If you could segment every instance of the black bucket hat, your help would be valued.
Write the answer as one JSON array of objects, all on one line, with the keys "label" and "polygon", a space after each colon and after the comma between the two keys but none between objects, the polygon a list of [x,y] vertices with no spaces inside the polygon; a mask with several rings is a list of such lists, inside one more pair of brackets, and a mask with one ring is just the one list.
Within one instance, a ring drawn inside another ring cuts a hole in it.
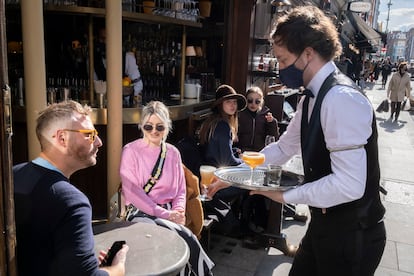
[{"label": "black bucket hat", "polygon": [[246,98],[242,95],[237,93],[234,89],[234,88],[228,85],[221,85],[217,88],[216,93],[216,99],[214,103],[212,104],[212,108],[215,108],[225,100],[232,99],[236,99],[237,101],[237,110],[240,111],[246,108],[247,104]]}]

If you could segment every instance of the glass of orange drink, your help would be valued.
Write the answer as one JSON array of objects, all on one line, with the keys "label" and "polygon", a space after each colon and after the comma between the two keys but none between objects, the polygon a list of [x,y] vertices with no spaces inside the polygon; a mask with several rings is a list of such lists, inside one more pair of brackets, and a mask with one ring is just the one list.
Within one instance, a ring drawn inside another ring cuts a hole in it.
[{"label": "glass of orange drink", "polygon": [[253,172],[256,167],[264,163],[265,159],[265,155],[263,153],[250,151],[244,151],[242,155],[242,160],[251,168],[250,183],[250,184],[254,184],[253,177]]},{"label": "glass of orange drink", "polygon": [[207,165],[201,165],[200,167],[201,185],[202,191],[200,195],[200,200],[205,201],[211,200],[207,195],[207,190],[203,187],[206,187],[210,185],[213,180],[214,176],[214,172],[216,171],[216,167]]}]

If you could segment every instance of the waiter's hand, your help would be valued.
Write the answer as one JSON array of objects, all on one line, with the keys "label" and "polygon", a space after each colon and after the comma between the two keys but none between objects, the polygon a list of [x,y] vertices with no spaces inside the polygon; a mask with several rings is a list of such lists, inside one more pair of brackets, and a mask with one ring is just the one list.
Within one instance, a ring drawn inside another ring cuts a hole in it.
[{"label": "waiter's hand", "polygon": [[212,199],[216,192],[217,192],[220,190],[231,186],[230,184],[222,181],[217,178],[214,178],[213,182],[209,185],[208,184],[207,191],[207,196]]},{"label": "waiter's hand", "polygon": [[252,191],[251,190],[250,195],[254,195],[257,194],[265,196],[271,199],[272,200],[284,204],[282,203],[286,203],[285,202],[283,198],[283,192],[279,191]]}]

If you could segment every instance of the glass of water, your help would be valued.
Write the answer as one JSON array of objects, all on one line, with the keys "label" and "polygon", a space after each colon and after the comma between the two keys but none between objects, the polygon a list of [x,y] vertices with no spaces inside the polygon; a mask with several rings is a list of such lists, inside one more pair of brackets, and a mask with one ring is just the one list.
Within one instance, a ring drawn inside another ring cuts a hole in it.
[{"label": "glass of water", "polygon": [[281,179],[282,175],[282,167],[279,165],[272,164],[268,164],[267,169],[266,175],[266,179],[265,184],[268,184],[266,185],[276,187],[280,186]]}]

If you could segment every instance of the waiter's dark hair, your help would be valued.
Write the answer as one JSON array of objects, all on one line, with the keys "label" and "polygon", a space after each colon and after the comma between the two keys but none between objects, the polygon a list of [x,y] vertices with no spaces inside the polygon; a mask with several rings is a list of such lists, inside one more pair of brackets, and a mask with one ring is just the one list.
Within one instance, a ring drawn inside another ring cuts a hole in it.
[{"label": "waiter's dark hair", "polygon": [[275,28],[272,32],[271,37],[273,41],[276,45],[285,46],[289,52],[299,55],[303,52],[305,48],[310,47],[314,49],[320,56],[326,60],[331,60],[340,55],[342,51],[342,47],[339,39],[339,35],[331,19],[324,14],[321,10],[313,6],[302,6],[294,9],[287,14],[279,18]]}]

